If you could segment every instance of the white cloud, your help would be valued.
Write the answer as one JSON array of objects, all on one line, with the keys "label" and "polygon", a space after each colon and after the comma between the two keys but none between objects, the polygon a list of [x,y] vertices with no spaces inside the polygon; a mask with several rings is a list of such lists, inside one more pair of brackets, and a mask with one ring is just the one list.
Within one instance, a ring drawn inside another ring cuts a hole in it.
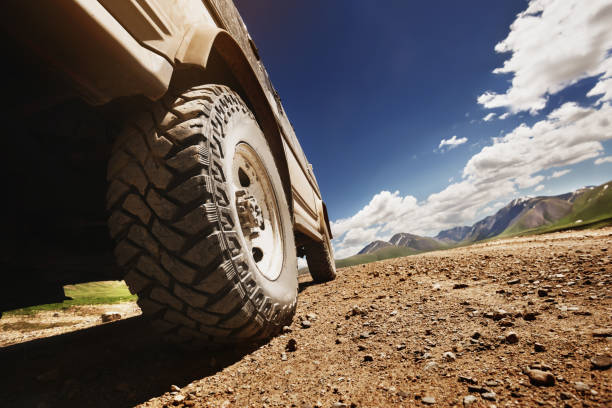
[{"label": "white cloud", "polygon": [[555,178],[559,178],[571,172],[571,170],[569,169],[566,169],[562,170],[553,172],[551,176],[549,178],[553,179]]},{"label": "white cloud", "polygon": [[612,156],[606,156],[608,157],[604,157],[596,159],[594,162],[595,165],[600,165],[606,163],[612,163]]},{"label": "white cloud", "polygon": [[442,139],[439,144],[438,148],[441,149],[447,146],[449,150],[467,142],[469,140],[465,137],[459,138],[455,135],[454,134],[451,138],[447,139]]},{"label": "white cloud", "polygon": [[483,117],[483,121],[488,122],[494,119],[496,115],[497,114],[492,112]]},{"label": "white cloud", "polygon": [[525,11],[519,14],[510,27],[510,34],[494,47],[497,53],[511,53],[510,57],[504,62],[503,66],[494,70],[494,73],[513,75],[510,88],[501,94],[488,91],[478,97],[478,102],[488,108],[507,107],[511,112],[528,111],[534,114],[545,107],[549,95],[553,95],[584,78],[601,75],[595,87],[589,91],[588,96],[600,95],[599,104],[612,99],[612,56],[608,53],[612,46],[612,6],[609,0],[532,0]]},{"label": "white cloud", "polygon": [[500,120],[504,120],[510,116],[510,113],[508,112],[505,113],[499,116],[499,118]]},{"label": "white cloud", "polygon": [[541,184],[540,184],[538,185],[534,188],[535,193],[536,192],[537,192],[541,191],[545,189],[545,186]]}]

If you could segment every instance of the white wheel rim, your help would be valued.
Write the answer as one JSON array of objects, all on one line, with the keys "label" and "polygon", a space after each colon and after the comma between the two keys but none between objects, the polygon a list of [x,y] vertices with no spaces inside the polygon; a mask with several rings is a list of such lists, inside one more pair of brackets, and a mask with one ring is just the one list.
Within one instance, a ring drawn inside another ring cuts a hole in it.
[{"label": "white wheel rim", "polygon": [[268,174],[259,156],[252,147],[245,143],[239,143],[236,147],[233,159],[231,180],[235,191],[234,199],[242,234],[247,245],[247,249],[259,271],[264,277],[270,280],[276,280],[281,274],[284,258],[284,250],[278,206],[275,194]]}]

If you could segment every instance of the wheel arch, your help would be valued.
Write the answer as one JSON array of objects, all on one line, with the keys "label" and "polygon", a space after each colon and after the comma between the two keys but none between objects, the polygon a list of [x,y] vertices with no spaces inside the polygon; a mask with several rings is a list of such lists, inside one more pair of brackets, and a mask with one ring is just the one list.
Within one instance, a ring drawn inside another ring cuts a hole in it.
[{"label": "wheel arch", "polygon": [[[272,107],[248,59],[235,39],[226,31],[217,27],[204,25],[195,25],[185,35],[175,56],[177,77],[190,78],[192,73],[204,73],[206,78],[220,84],[229,86],[239,93],[253,112],[265,136],[270,147],[283,184],[283,188],[293,218],[293,203],[290,173],[283,145],[282,131],[277,121]],[[187,83],[180,83],[181,87],[192,85],[193,79],[187,79]],[[225,67],[219,66],[225,64],[229,69],[229,76]]]}]

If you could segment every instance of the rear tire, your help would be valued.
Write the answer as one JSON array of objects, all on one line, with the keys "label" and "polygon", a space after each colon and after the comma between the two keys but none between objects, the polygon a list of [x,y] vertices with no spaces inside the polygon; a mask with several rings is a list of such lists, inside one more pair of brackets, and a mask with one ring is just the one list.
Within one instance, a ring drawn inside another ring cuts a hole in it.
[{"label": "rear tire", "polygon": [[[116,241],[116,261],[126,271],[125,280],[133,293],[138,294],[138,304],[165,338],[179,343],[210,344],[241,342],[268,337],[278,332],[293,317],[297,296],[297,264],[292,222],[281,181],[268,145],[252,114],[236,93],[224,86],[206,85],[192,88],[176,96],[168,96],[134,121],[117,140],[109,165],[107,202],[110,210],[109,226],[111,235]],[[253,185],[245,187],[244,174],[237,174],[245,165],[247,170],[260,166],[259,173],[251,173]],[[238,157],[242,157],[238,171],[235,162]],[[242,186],[235,187],[239,176]],[[257,187],[257,192],[247,193]]]},{"label": "rear tire", "polygon": [[309,272],[315,282],[327,282],[335,279],[336,275],[336,270],[333,251],[329,238],[326,233],[322,242],[312,242],[306,249],[306,258]]}]

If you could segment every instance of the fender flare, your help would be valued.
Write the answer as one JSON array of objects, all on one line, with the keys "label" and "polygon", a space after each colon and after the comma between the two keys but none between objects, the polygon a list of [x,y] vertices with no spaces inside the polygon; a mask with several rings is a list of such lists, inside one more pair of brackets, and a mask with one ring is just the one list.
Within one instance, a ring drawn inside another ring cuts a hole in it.
[{"label": "fender flare", "polygon": [[240,46],[228,32],[218,27],[205,25],[195,25],[186,32],[175,56],[176,63],[188,66],[193,66],[206,70],[211,53],[213,49],[219,54],[230,69],[233,76],[240,85],[247,99],[245,102],[253,108],[256,119],[262,130],[270,147],[283,184],[284,192],[293,218],[293,210],[292,185],[283,143],[282,131],[263,89],[252,67]]}]

